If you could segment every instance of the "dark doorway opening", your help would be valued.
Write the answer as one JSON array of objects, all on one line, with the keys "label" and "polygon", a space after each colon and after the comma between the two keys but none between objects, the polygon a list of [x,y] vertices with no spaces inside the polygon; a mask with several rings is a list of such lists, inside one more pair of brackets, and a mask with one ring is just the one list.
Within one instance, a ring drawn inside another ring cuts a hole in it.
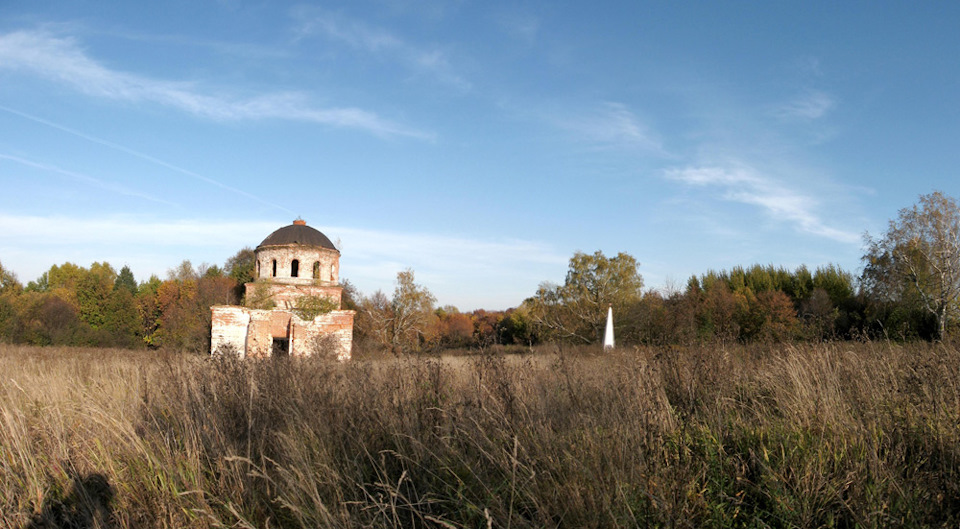
[{"label": "dark doorway opening", "polygon": [[271,353],[273,357],[287,356],[289,353],[289,339],[285,338],[272,338],[272,348]]},{"label": "dark doorway opening", "polygon": [[299,271],[299,261],[295,259],[292,261],[291,268],[291,277],[295,277],[294,278],[298,277]]}]

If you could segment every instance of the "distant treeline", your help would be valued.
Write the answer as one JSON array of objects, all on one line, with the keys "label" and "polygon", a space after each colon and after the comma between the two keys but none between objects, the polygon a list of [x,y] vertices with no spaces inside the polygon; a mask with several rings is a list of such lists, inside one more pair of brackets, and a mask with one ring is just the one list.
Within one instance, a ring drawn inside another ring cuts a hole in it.
[{"label": "distant treeline", "polygon": [[[938,192],[922,196],[915,206],[901,210],[882,238],[868,238],[863,270],[859,277],[834,265],[790,270],[772,265],[753,265],[691,277],[681,291],[645,291],[636,258],[623,252],[613,257],[578,252],[571,258],[564,284],[543,283],[533,295],[516,308],[505,311],[478,310],[465,314],[450,306],[437,308],[430,290],[415,283],[413,270],[400,271],[391,297],[379,291],[364,297],[347,281],[343,282],[342,308],[356,310],[354,349],[402,352],[557,342],[588,344],[600,341],[608,307],[613,307],[618,344],[683,344],[727,342],[817,341],[843,339],[943,340],[960,323],[960,209],[954,199]],[[269,300],[242,300],[244,284],[254,280],[254,251],[244,247],[221,267],[183,263],[162,280],[155,276],[138,283],[126,265],[118,272],[108,263],[94,263],[88,268],[69,263],[55,266],[24,286],[0,264],[0,341],[44,345],[71,345],[160,348],[209,353],[211,305],[245,303],[254,307],[270,306]]]},{"label": "distant treeline", "polygon": [[[618,344],[684,344],[713,342],[808,341],[862,338],[933,339],[937,328],[932,317],[918,306],[875,299],[859,287],[852,273],[830,265],[811,272],[805,266],[791,271],[780,267],[756,265],[691,277],[683,291],[665,292],[653,291],[629,293],[616,283],[618,297],[608,296],[590,305],[582,299],[549,297],[564,288],[545,284],[538,293],[516,308],[504,311],[479,310],[463,313],[450,306],[436,308],[428,291],[419,285],[399,285],[391,298],[379,292],[364,297],[345,281],[344,308],[358,310],[354,344],[359,348],[403,351],[482,347],[492,345],[533,345],[546,342],[591,343],[598,341],[607,305],[614,304]],[[117,272],[107,263],[94,263],[88,268],[69,263],[54,266],[37,280],[22,286],[8,271],[0,288],[0,341],[41,345],[68,345],[161,348],[203,353],[209,351],[210,305],[243,303],[241,286],[252,279],[244,258],[246,248],[223,267],[192,266],[187,260],[162,280],[154,276],[138,284],[127,266]],[[592,255],[578,254],[571,261],[571,268],[584,259],[614,262],[633,258],[624,254],[609,259],[599,252]],[[418,304],[409,303],[410,292],[422,294]],[[596,283],[613,278],[590,278]]]},{"label": "distant treeline", "polygon": [[163,280],[153,276],[139,284],[126,265],[118,272],[108,263],[94,263],[88,268],[69,263],[53,266],[38,279],[22,287],[7,271],[5,280],[0,285],[0,341],[40,345],[68,345],[130,348],[153,347],[200,352],[209,350],[210,306],[218,304],[236,304],[239,299],[237,270],[224,270],[218,267],[193,267],[187,260]]}]

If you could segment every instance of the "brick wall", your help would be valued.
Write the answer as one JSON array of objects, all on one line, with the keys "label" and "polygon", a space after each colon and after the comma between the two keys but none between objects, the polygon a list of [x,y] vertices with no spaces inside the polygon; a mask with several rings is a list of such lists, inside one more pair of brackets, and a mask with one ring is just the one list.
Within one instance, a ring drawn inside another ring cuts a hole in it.
[{"label": "brick wall", "polygon": [[353,326],[355,311],[334,311],[329,313],[320,315],[312,321],[305,321],[294,315],[291,321],[291,354],[301,356],[308,356],[314,354],[327,354],[335,357],[339,360],[349,360],[351,355]]},{"label": "brick wall", "polygon": [[224,353],[228,350],[243,354],[246,347],[246,337],[250,319],[249,311],[241,307],[229,306],[212,306],[211,351],[215,353]]},{"label": "brick wall", "polygon": [[[303,279],[309,282],[315,280],[331,283],[337,283],[339,276],[339,251],[325,248],[291,245],[287,246],[267,247],[258,250],[256,255],[258,268],[257,278],[297,279]],[[291,277],[293,260],[298,260],[298,274],[296,278]],[[314,277],[314,263],[319,263],[319,277]],[[273,272],[273,264],[276,260],[276,276]]]},{"label": "brick wall", "polygon": [[339,308],[341,300],[342,287],[335,285],[315,284],[310,280],[303,280],[305,284],[291,284],[289,280],[274,280],[264,279],[254,283],[246,283],[245,288],[246,299],[253,299],[254,293],[259,284],[265,284],[269,295],[278,309],[290,309],[294,307],[297,299],[303,296],[319,296],[333,299]]},{"label": "brick wall", "polygon": [[309,356],[313,354],[328,354],[340,360],[347,360],[351,357],[354,311],[335,311],[317,316],[313,321],[307,321],[286,310],[262,310],[228,306],[213,306],[212,314],[211,352],[216,353],[234,352],[242,356],[267,357],[272,354],[274,338],[289,340],[288,353],[298,356]]}]

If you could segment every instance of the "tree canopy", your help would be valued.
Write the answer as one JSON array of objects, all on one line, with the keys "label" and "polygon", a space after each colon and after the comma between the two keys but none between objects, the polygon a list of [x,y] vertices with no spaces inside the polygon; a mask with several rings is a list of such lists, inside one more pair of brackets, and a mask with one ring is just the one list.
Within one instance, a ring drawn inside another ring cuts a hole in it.
[{"label": "tree canopy", "polygon": [[960,210],[955,199],[938,191],[920,197],[918,202],[911,207],[900,210],[898,217],[890,221],[886,233],[878,238],[867,237],[868,250],[864,258],[863,282],[875,297],[891,302],[914,302],[934,318],[936,325],[936,338],[943,340],[947,332],[948,324],[956,319],[960,300]]},{"label": "tree canopy", "polygon": [[541,284],[535,296],[528,301],[531,318],[545,333],[557,339],[582,343],[593,343],[601,339],[608,306],[612,306],[616,315],[624,311],[642,298],[643,279],[638,270],[638,263],[634,257],[622,252],[613,257],[606,257],[601,250],[591,254],[576,252],[570,260],[564,285]]}]

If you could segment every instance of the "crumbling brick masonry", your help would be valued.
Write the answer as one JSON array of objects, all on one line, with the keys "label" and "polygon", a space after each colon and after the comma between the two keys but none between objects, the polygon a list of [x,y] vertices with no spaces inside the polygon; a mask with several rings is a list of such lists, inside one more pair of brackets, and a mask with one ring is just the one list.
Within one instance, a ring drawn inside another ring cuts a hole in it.
[{"label": "crumbling brick masonry", "polygon": [[[355,311],[340,310],[342,289],[338,282],[340,253],[325,235],[297,219],[293,224],[279,229],[271,234],[256,248],[255,282],[245,284],[245,306],[212,306],[211,352],[215,354],[234,353],[244,356],[264,357],[275,355],[307,356],[317,354],[328,355],[343,360],[350,359]],[[327,300],[323,304],[334,310],[319,313],[311,319],[315,312],[301,309],[311,300],[316,305],[317,300]]]}]

